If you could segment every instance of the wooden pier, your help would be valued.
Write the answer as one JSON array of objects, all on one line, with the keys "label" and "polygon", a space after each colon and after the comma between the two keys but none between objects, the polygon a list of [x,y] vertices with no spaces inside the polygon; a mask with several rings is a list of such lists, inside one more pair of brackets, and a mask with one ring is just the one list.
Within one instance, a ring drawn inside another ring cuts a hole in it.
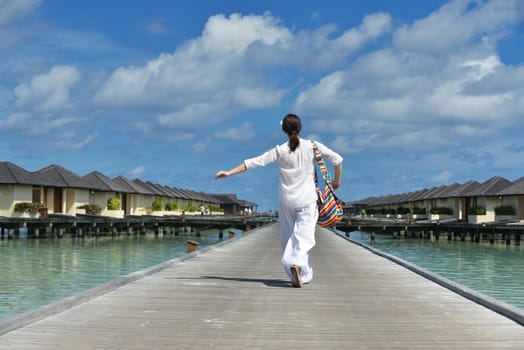
[{"label": "wooden pier", "polygon": [[18,238],[21,228],[27,230],[27,238],[61,237],[65,235],[80,236],[114,235],[129,234],[145,234],[147,230],[157,233],[166,233],[179,234],[187,231],[198,233],[207,230],[219,230],[222,235],[224,230],[233,229],[248,231],[276,220],[275,215],[257,214],[245,216],[225,216],[221,215],[211,216],[190,215],[184,216],[127,216],[121,219],[108,217],[89,215],[82,215],[74,216],[55,214],[44,218],[0,218],[0,239],[13,238]]},{"label": "wooden pier", "polygon": [[277,223],[251,231],[245,235],[135,274],[87,292],[76,299],[67,300],[13,319],[0,322],[0,349],[299,349],[524,349],[524,327],[515,321],[464,297],[410,270],[323,228],[317,230],[317,243],[312,255],[315,276],[313,281],[302,288],[293,288],[284,273],[280,261],[280,247]]},{"label": "wooden pier", "polygon": [[503,223],[473,224],[458,221],[446,222],[403,222],[372,220],[344,220],[336,224],[335,228],[348,234],[353,231],[361,231],[373,234],[385,234],[393,237],[416,238],[458,240],[462,241],[498,243],[521,245],[521,241],[524,237],[524,224],[507,224]]}]

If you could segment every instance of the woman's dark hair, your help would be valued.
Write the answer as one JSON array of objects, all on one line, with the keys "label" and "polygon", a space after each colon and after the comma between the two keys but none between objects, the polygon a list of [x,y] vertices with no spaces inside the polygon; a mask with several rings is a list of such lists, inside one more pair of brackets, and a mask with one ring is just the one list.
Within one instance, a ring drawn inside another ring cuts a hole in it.
[{"label": "woman's dark hair", "polygon": [[288,135],[289,139],[289,146],[292,152],[298,147],[300,142],[299,137],[300,132],[302,128],[300,119],[297,115],[293,114],[287,114],[284,118],[282,122],[282,130]]}]

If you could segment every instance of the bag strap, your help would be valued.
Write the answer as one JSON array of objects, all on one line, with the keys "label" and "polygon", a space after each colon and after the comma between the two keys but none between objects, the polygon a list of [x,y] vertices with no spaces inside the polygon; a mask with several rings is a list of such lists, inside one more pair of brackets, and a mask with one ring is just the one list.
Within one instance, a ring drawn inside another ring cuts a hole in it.
[{"label": "bag strap", "polygon": [[327,170],[327,169],[324,162],[322,158],[322,155],[316,144],[312,140],[312,144],[314,152],[315,157],[317,161],[319,167],[322,173],[324,179],[327,184],[331,186],[331,177]]},{"label": "bag strap", "polygon": [[[330,189],[336,202],[339,202],[343,204],[346,202],[340,200],[336,195],[332,187],[331,178],[330,174],[328,172],[324,162],[322,158],[322,155],[320,151],[314,141],[311,141],[313,146],[314,154],[320,169],[323,175],[323,178],[325,182]],[[315,181],[318,185],[316,170],[315,168]]]}]

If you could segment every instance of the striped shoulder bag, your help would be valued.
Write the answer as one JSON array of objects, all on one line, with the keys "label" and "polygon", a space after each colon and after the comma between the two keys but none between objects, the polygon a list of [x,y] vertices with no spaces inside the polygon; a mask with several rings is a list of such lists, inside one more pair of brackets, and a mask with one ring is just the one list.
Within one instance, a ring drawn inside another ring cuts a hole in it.
[{"label": "striped shoulder bag", "polygon": [[336,197],[332,187],[331,177],[327,170],[320,151],[315,143],[312,142],[315,157],[325,183],[324,190],[319,189],[318,180],[315,170],[315,176],[316,188],[318,197],[317,202],[319,212],[318,225],[324,227],[328,227],[332,226],[343,218],[343,208],[344,202]]}]

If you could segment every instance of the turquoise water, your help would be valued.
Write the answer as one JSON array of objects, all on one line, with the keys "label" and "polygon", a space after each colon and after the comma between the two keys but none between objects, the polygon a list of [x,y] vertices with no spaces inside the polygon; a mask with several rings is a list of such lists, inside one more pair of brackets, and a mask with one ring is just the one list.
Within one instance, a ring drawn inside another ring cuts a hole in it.
[{"label": "turquoise water", "polygon": [[[191,239],[200,242],[198,249],[221,241],[217,231],[197,237],[185,235],[177,236],[172,235],[156,236],[152,233],[141,236],[130,236],[70,238],[18,239],[0,241],[1,272],[0,277],[0,319],[8,318],[78,293],[128,274],[181,256],[186,253],[187,248],[186,241]],[[237,236],[242,233],[235,231]]]},{"label": "turquoise water", "polygon": [[524,310],[524,295],[523,291],[524,281],[524,246],[500,244],[478,243],[455,241],[449,241],[445,238],[438,241],[423,239],[393,239],[389,236],[376,235],[376,239],[372,241],[369,234],[357,231],[350,234],[351,239],[364,243],[391,255],[410,262],[448,279],[468,287],[476,291]]}]

